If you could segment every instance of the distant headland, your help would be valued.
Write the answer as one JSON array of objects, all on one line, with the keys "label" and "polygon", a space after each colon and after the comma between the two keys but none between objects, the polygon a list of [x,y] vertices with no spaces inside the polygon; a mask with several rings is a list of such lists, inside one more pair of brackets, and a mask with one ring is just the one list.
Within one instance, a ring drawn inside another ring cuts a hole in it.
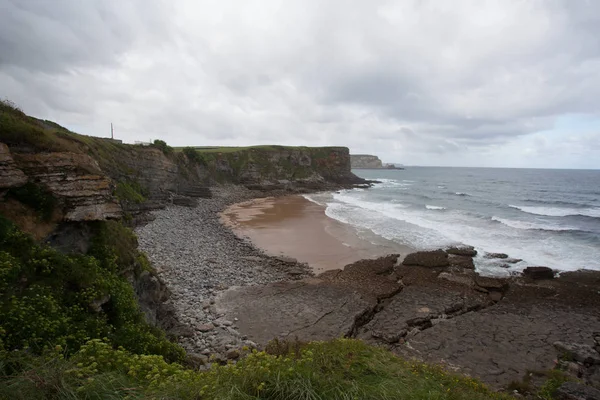
[{"label": "distant headland", "polygon": [[360,154],[355,155],[350,155],[351,159],[351,168],[356,169],[403,169],[405,168],[395,166],[397,165],[390,163],[383,164],[379,157],[374,155]]}]

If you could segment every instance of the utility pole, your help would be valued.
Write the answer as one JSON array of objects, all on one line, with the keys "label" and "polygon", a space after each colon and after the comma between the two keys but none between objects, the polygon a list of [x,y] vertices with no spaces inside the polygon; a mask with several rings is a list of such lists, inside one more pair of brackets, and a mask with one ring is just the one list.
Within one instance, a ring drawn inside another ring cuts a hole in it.
[{"label": "utility pole", "polygon": [[111,123],[111,139],[114,139],[114,133],[112,121]]}]

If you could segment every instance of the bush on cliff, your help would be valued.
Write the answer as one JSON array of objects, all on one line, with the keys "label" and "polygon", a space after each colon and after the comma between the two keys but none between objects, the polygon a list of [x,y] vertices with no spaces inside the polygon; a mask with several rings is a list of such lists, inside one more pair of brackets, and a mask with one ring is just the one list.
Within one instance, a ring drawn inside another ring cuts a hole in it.
[{"label": "bush on cliff", "polygon": [[152,144],[152,146],[157,148],[161,150],[164,154],[169,154],[173,152],[173,148],[166,143],[166,142],[162,140],[156,139]]},{"label": "bush on cliff", "polygon": [[163,333],[147,324],[137,304],[132,286],[120,273],[130,268],[135,268],[138,257],[133,234],[116,226],[117,222],[105,222],[96,227],[97,233],[90,249],[90,255],[63,254],[47,246],[40,245],[4,218],[0,216],[0,341],[5,350],[26,350],[39,354],[49,347],[60,346],[69,354],[73,353],[90,338],[108,338],[112,344],[125,346],[131,352],[143,354],[159,354],[170,360],[180,360],[184,351],[178,346],[168,341]]},{"label": "bush on cliff", "polygon": [[441,368],[402,360],[386,350],[369,346],[358,340],[340,339],[327,342],[314,342],[303,346],[298,353],[271,354],[253,351],[236,364],[220,366],[214,365],[210,370],[203,372],[187,369],[176,363],[167,364],[160,356],[135,355],[121,349],[116,349],[101,340],[92,340],[67,361],[55,353],[29,361],[19,373],[1,377],[0,396],[10,394],[10,399],[39,399],[46,398],[69,399],[109,398],[114,399],[239,399],[408,399],[433,399],[464,400],[509,399],[507,395],[494,393],[477,381],[449,373]]},{"label": "bush on cliff", "polygon": [[203,155],[198,152],[195,148],[191,147],[184,147],[183,152],[188,159],[189,160],[198,164],[205,166],[207,165],[207,161]]}]

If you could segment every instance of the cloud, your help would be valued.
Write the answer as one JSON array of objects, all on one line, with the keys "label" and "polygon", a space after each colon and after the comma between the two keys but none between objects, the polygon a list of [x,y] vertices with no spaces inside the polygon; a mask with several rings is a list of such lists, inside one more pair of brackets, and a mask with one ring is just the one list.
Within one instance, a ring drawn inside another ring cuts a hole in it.
[{"label": "cloud", "polygon": [[[587,121],[600,119],[600,3],[589,1],[431,1],[301,1],[251,0],[245,2],[134,0],[90,0],[85,2],[0,0],[0,94],[17,102],[25,111],[50,119],[87,134],[106,135],[109,123],[114,121],[118,135],[128,141],[160,137],[175,145],[278,143],[316,145],[348,145],[353,151],[377,153],[386,160],[409,164],[514,166],[552,164],[543,160],[532,160],[532,153],[524,148],[540,149],[539,158],[569,143],[581,153],[563,161],[566,168],[580,166],[579,158],[600,160],[596,131],[579,123],[569,132],[552,133],[558,119],[573,114]],[[553,136],[545,142],[532,139]]]}]

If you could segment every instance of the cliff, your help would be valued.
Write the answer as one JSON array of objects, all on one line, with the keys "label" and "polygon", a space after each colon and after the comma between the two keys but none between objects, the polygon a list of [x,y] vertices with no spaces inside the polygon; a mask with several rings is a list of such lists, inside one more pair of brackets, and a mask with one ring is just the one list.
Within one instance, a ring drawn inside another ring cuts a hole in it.
[{"label": "cliff", "polygon": [[378,157],[373,155],[368,155],[360,154],[358,155],[351,155],[351,167],[358,169],[364,168],[362,169],[379,169],[384,168],[382,162]]},{"label": "cliff", "polygon": [[262,146],[231,148],[195,148],[173,149],[161,140],[150,146],[124,144],[119,141],[76,134],[53,122],[41,120],[28,116],[8,102],[1,102],[0,107],[0,190],[1,196],[28,198],[34,192],[47,195],[57,202],[52,220],[59,221],[88,221],[118,218],[159,207],[171,201],[186,205],[195,205],[194,200],[189,198],[210,196],[210,186],[226,183],[243,184],[252,189],[275,189],[292,190],[333,188],[337,185],[361,183],[365,182],[352,174],[348,149],[344,147],[306,147]]}]

